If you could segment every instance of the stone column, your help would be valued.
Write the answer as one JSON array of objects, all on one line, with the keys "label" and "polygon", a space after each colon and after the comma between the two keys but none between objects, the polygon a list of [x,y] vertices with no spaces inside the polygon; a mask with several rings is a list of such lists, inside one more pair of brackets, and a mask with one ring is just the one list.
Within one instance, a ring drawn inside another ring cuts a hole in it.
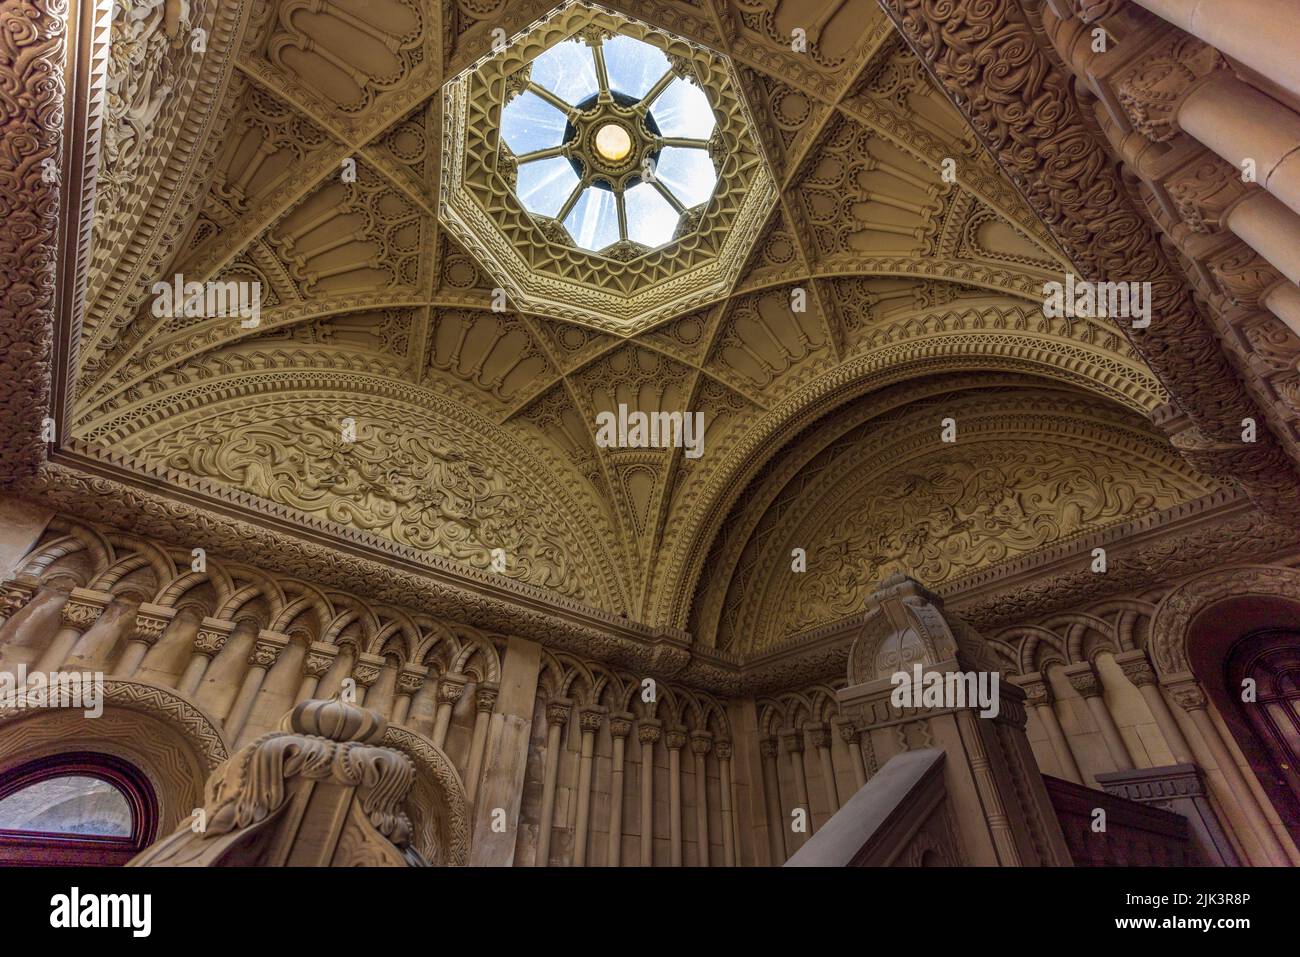
[{"label": "stone column", "polygon": [[624,772],[626,740],[632,729],[633,714],[628,713],[615,713],[610,719],[613,753],[611,779],[611,802],[607,862],[610,867],[620,866],[621,860],[622,830],[622,816],[624,797]]},{"label": "stone column", "polygon": [[437,707],[433,732],[431,736],[434,743],[440,749],[444,748],[454,706],[460,699],[465,689],[468,679],[464,676],[447,674],[441,678],[437,687]]},{"label": "stone column", "polygon": [[1241,172],[1245,159],[1254,161],[1258,186],[1276,198],[1280,207],[1293,215],[1300,212],[1300,161],[1295,154],[1300,145],[1300,114],[1238,78],[1214,49],[1190,41],[1182,46],[1176,63],[1170,58],[1152,63],[1143,57],[1136,58],[1123,76],[1117,76],[1116,93],[1134,128],[1155,142],[1170,142],[1181,130]]},{"label": "stone column", "polygon": [[829,726],[823,722],[807,725],[810,744],[817,749],[830,815],[836,813],[841,805],[834,769]]},{"label": "stone column", "polygon": [[856,786],[855,791],[865,785],[867,778],[865,764],[859,739],[859,730],[850,722],[841,720],[835,723],[840,735],[847,747],[851,758]]},{"label": "stone column", "polygon": [[1282,321],[1296,336],[1300,336],[1300,289],[1288,279],[1281,278],[1260,293],[1260,303]]},{"label": "stone column", "polygon": [[1295,38],[1294,25],[1296,9],[1293,0],[1232,0],[1231,4],[1217,0],[1135,0],[1139,5],[1272,80],[1294,95],[1300,97],[1300,45]]},{"label": "stone column", "polygon": [[159,639],[176,614],[176,609],[143,602],[137,609],[135,620],[126,646],[113,671],[114,677],[129,678],[135,674],[148,652]]},{"label": "stone column", "polygon": [[356,688],[354,704],[359,707],[363,705],[370,688],[375,685],[381,673],[386,661],[383,657],[363,652],[359,654],[353,665],[351,676],[355,682]]},{"label": "stone column", "polygon": [[302,664],[303,678],[295,699],[295,704],[299,704],[314,697],[320,681],[329,670],[338,652],[337,646],[321,642],[313,642],[308,648]]},{"label": "stone column", "polygon": [[712,748],[713,734],[707,731],[692,731],[690,735],[692,750],[695,756],[694,760],[696,792],[697,844],[698,866],[709,867],[709,828],[707,798],[707,756]]},{"label": "stone column", "polygon": [[548,704],[546,710],[548,726],[547,751],[536,860],[536,866],[549,866],[549,852],[554,813],[556,786],[560,761],[561,733],[569,719],[573,702],[566,699],[559,699]]},{"label": "stone column", "polygon": [[485,682],[476,689],[475,702],[476,714],[465,778],[466,800],[473,805],[478,789],[479,779],[481,772],[490,718],[496,704],[499,690],[496,684]]},{"label": "stone column", "polygon": [[780,866],[788,856],[785,846],[785,821],[779,793],[779,773],[777,765],[779,751],[777,738],[765,737],[760,740],[768,836],[773,866]]},{"label": "stone column", "polygon": [[1237,203],[1225,209],[1222,218],[1223,225],[1263,257],[1294,284],[1300,284],[1300,229],[1300,217],[1273,196],[1260,190],[1250,190]]},{"label": "stone column", "polygon": [[30,670],[34,672],[51,672],[59,669],[82,637],[99,619],[114,597],[109,593],[80,588],[73,588],[62,609],[62,626],[37,662]]},{"label": "stone column", "polygon": [[424,685],[428,675],[428,667],[422,665],[407,663],[400,668],[395,687],[395,696],[390,718],[391,723],[402,726],[406,721],[412,700]]},{"label": "stone column", "polygon": [[680,752],[687,740],[685,729],[678,727],[669,730],[664,741],[669,752],[670,816],[670,866],[682,867],[682,816]]},{"label": "stone column", "polygon": [[[194,638],[194,652],[179,682],[178,689],[185,696],[194,697],[212,660],[220,652],[235,629],[236,625],[233,621],[204,617]],[[229,742],[234,745],[233,739]]]},{"label": "stone column", "polygon": [[1064,668],[1064,674],[1071,685],[1084,699],[1098,726],[1109,753],[1118,770],[1124,771],[1134,769],[1134,762],[1105,701],[1102,683],[1089,662],[1083,662]]},{"label": "stone column", "polygon": [[1291,863],[1251,789],[1222,739],[1216,725],[1207,712],[1208,700],[1204,692],[1194,680],[1184,680],[1171,685],[1171,691],[1175,700],[1191,718],[1208,753],[1200,758],[1203,766],[1216,765],[1224,777],[1233,800],[1225,803],[1225,809],[1238,828],[1252,833],[1258,842],[1265,859],[1250,863],[1289,867]]},{"label": "stone column", "polygon": [[720,778],[721,823],[723,834],[724,867],[736,867],[736,848],[734,834],[734,816],[732,794],[733,787],[732,770],[733,745],[731,741],[725,739],[717,742],[715,750],[719,764]]},{"label": "stone column", "polygon": [[223,723],[226,738],[233,745],[237,744],[241,732],[250,715],[267,673],[289,642],[289,636],[263,629],[259,633],[248,659],[249,666],[240,689]]},{"label": "stone column", "polygon": [[654,746],[661,736],[661,722],[657,719],[643,719],[638,724],[638,739],[641,745],[641,850],[640,865],[644,867],[653,866],[654,805],[653,799],[654,781]]},{"label": "stone column", "polygon": [[802,839],[796,838],[796,842],[800,843],[813,833],[814,829],[807,785],[806,773],[803,761],[804,744],[803,731],[794,728],[781,730],[781,736],[785,750],[789,757],[796,794],[797,807],[802,808],[806,817],[807,829]]},{"label": "stone column", "polygon": [[[479,783],[470,864],[477,866],[513,866],[519,845],[519,818],[531,744],[537,700],[538,677],[541,664],[541,645],[518,637],[510,637],[507,643],[500,674],[500,687],[489,723],[488,740]],[[507,823],[507,828],[494,827],[494,821],[503,818]]]},{"label": "stone column", "polygon": [[1044,675],[1034,672],[1023,676],[1014,682],[1025,692],[1027,705],[1033,707],[1048,737],[1049,743],[1057,759],[1063,778],[1077,784],[1083,784],[1082,775],[1067,738],[1060,724],[1053,705],[1054,697],[1050,684]]},{"label": "stone column", "polygon": [[1152,666],[1143,650],[1135,649],[1117,654],[1115,658],[1125,676],[1139,691],[1147,705],[1176,763],[1181,764],[1194,764],[1191,748],[1176,721],[1162,693]]},{"label": "stone column", "polygon": [[579,716],[581,735],[579,775],[576,812],[573,866],[585,866],[589,826],[592,771],[595,735],[603,722],[607,710],[602,706],[588,706],[580,709]]}]

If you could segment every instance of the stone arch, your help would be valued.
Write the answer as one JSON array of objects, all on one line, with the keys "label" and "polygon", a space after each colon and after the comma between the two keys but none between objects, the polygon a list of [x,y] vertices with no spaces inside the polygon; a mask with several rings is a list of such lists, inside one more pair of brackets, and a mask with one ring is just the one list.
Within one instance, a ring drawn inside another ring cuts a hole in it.
[{"label": "stone arch", "polygon": [[1220,605],[1234,600],[1257,599],[1264,603],[1262,607],[1280,610],[1283,614],[1294,613],[1300,623],[1300,570],[1277,566],[1249,565],[1213,571],[1187,581],[1167,594],[1155,610],[1149,631],[1147,651],[1163,684],[1190,677],[1193,671],[1189,645],[1198,618]]},{"label": "stone arch", "polygon": [[158,800],[158,834],[166,834],[179,827],[196,807],[203,807],[203,789],[210,772],[229,757],[228,745],[214,720],[190,700],[169,689],[146,682],[105,679],[102,692],[103,714],[89,722],[78,708],[0,708],[0,775],[34,759],[75,752],[105,753],[125,761],[142,771]]}]

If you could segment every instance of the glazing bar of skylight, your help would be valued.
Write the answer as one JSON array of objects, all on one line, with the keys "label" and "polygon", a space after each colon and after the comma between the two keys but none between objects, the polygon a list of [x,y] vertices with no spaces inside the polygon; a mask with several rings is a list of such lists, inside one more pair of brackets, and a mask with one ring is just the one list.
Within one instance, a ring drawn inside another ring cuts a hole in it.
[{"label": "glazing bar of skylight", "polygon": [[712,194],[717,180],[717,174],[711,159],[703,149],[688,149],[677,147],[665,147],[661,152],[655,168],[656,180],[666,186],[688,207],[693,207],[708,200]]},{"label": "glazing bar of skylight", "polygon": [[565,114],[541,98],[526,91],[506,105],[502,113],[501,136],[517,156],[562,145],[567,122]]},{"label": "glazing bar of skylight", "polygon": [[603,55],[612,89],[636,99],[643,99],[670,67],[668,59],[660,49],[630,36],[618,35],[605,41],[603,45]]},{"label": "glazing bar of skylight", "polygon": [[568,104],[575,104],[581,102],[597,92],[600,87],[591,48],[581,40],[572,39],[556,45],[533,60],[530,69],[530,81],[548,90]]},{"label": "glazing bar of skylight", "polygon": [[517,161],[521,164],[537,160],[544,159],[556,156],[568,156],[569,144],[560,144],[560,145],[527,153],[516,157]]},{"label": "glazing bar of skylight", "polygon": [[578,182],[563,204],[558,213],[556,213],[554,218],[564,220],[568,216],[587,184],[585,180]]},{"label": "glazing bar of skylight", "polygon": [[658,79],[645,95],[638,107],[642,112],[648,111],[650,105],[676,76],[671,70],[667,70]]},{"label": "glazing bar of skylight", "polygon": [[671,240],[680,221],[681,214],[649,183],[643,181],[625,192],[624,199],[628,224],[628,237],[635,241],[652,248],[659,246]]},{"label": "glazing bar of skylight", "polygon": [[605,96],[609,94],[611,89],[608,66],[604,56],[603,45],[596,45],[592,50],[595,60],[600,92]]},{"label": "glazing bar of skylight", "polygon": [[665,199],[671,204],[678,214],[684,213],[686,208],[681,202],[658,178],[651,180],[652,184]]},{"label": "glazing bar of skylight", "polygon": [[540,97],[545,100],[566,116],[572,110],[572,106],[546,88],[541,86],[534,82],[530,82],[527,91],[532,93]]},{"label": "glazing bar of skylight", "polygon": [[562,209],[566,199],[580,181],[568,160],[561,156],[520,165],[517,174],[517,193],[526,208],[533,212],[548,216],[555,216]]}]

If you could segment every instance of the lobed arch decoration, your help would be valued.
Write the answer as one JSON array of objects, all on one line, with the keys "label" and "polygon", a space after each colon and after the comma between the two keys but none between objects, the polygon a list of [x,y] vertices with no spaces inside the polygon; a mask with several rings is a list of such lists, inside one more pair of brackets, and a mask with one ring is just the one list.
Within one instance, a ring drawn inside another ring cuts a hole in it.
[{"label": "lobed arch decoration", "polygon": [[52,518],[45,534],[20,565],[13,582],[21,584],[27,599],[42,588],[63,592],[71,586],[103,595],[102,603],[115,602],[140,616],[165,616],[164,624],[187,610],[190,617],[251,625],[254,629],[286,634],[302,645],[350,646],[354,654],[383,652],[396,656],[398,666],[432,664],[436,674],[468,675],[480,682],[498,682],[501,671],[499,640],[489,632],[461,624],[447,625],[426,615],[416,615],[348,593],[322,589],[312,584],[208,554],[204,572],[190,571],[190,554],[180,549],[162,547],[137,537],[103,533],[95,527],[65,515]]}]

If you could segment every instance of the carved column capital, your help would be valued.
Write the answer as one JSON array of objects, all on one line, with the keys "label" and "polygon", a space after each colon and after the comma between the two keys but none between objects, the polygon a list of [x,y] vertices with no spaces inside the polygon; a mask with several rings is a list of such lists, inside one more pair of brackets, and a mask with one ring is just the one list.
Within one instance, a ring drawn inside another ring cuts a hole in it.
[{"label": "carved column capital", "polygon": [[1085,698],[1100,696],[1103,690],[1100,680],[1090,664],[1084,663],[1066,669],[1065,674],[1072,688],[1081,696]]},{"label": "carved column capital", "polygon": [[805,726],[809,743],[815,748],[821,749],[830,747],[831,740],[829,727],[825,723],[820,722],[816,723],[811,723]]},{"label": "carved column capital", "polygon": [[620,712],[611,715],[609,720],[611,735],[616,738],[626,738],[630,735],[633,725],[634,716],[630,713]]},{"label": "carved column capital", "polygon": [[585,706],[579,709],[579,721],[580,729],[584,732],[594,732],[598,731],[606,716],[606,708],[598,706]]},{"label": "carved column capital", "polygon": [[476,689],[475,702],[476,712],[492,712],[495,708],[499,693],[499,686],[491,683],[483,683]]},{"label": "carved column capital", "polygon": [[1050,706],[1055,698],[1050,684],[1044,675],[1034,671],[1014,679],[1013,683],[1020,687],[1024,691],[1026,698],[1026,704],[1034,706]]},{"label": "carved column capital", "polygon": [[439,704],[450,704],[454,706],[462,697],[468,680],[463,676],[449,675],[442,676],[438,684],[437,691],[437,700]]},{"label": "carved column capital", "polygon": [[860,733],[860,729],[850,721],[841,721],[836,724],[841,739],[847,744],[852,745],[858,740]]},{"label": "carved column capital", "polygon": [[73,588],[61,611],[63,625],[84,633],[97,621],[114,597],[111,593],[93,591],[89,589]]},{"label": "carved column capital", "polygon": [[159,639],[176,614],[176,609],[143,602],[137,609],[135,620],[132,627],[131,640],[140,642],[152,647]]},{"label": "carved column capital", "polygon": [[715,752],[719,761],[726,761],[731,759],[733,755],[733,742],[729,739],[723,739],[716,742],[715,747]]},{"label": "carved column capital", "polygon": [[359,687],[370,688],[377,680],[385,664],[385,658],[367,653],[360,653],[353,666],[351,676]]},{"label": "carved column capital", "polygon": [[1134,685],[1139,688],[1146,685],[1155,685],[1158,680],[1152,665],[1143,652],[1137,651],[1130,653],[1126,653],[1122,656],[1117,656],[1117,662],[1126,678]]},{"label": "carved column capital", "polygon": [[288,645],[290,639],[287,635],[263,629],[259,633],[247,660],[251,666],[267,669],[274,665],[283,649]]},{"label": "carved column capital", "polygon": [[303,676],[319,679],[326,674],[337,656],[338,650],[337,646],[319,642],[314,642],[309,648],[303,662]]},{"label": "carved column capital", "polygon": [[1194,681],[1185,681],[1175,685],[1166,686],[1174,700],[1184,711],[1191,713],[1206,709],[1208,702],[1207,696],[1201,687]]},{"label": "carved column capital", "polygon": [[706,731],[692,731],[689,736],[690,738],[692,751],[696,754],[701,756],[706,755],[712,750],[713,744],[713,733]]},{"label": "carved column capital", "polygon": [[643,744],[652,744],[660,740],[661,736],[661,723],[656,719],[643,719],[638,724],[638,740]]},{"label": "carved column capital", "polygon": [[221,650],[235,629],[235,622],[226,620],[204,617],[196,634],[193,642],[195,651],[210,658],[215,657]]},{"label": "carved column capital", "polygon": [[1141,58],[1131,71],[1117,79],[1115,87],[1119,102],[1135,129],[1154,142],[1167,142],[1179,134],[1177,118],[1179,109],[1191,92],[1216,71],[1226,66],[1226,62],[1216,49],[1190,36],[1178,33]]},{"label": "carved column capital", "polygon": [[567,724],[570,718],[573,701],[566,699],[558,699],[546,704],[546,715],[548,724],[562,727]]},{"label": "carved column capital", "polygon": [[778,739],[771,737],[764,737],[759,739],[760,753],[765,758],[776,758],[779,753]]},{"label": "carved column capital", "polygon": [[408,663],[400,667],[396,683],[396,691],[398,695],[414,696],[423,686],[429,673],[426,666]]},{"label": "carved column capital", "polygon": [[37,589],[36,585],[14,580],[6,580],[0,584],[0,622],[5,621],[27,604],[36,593]]},{"label": "carved column capital", "polygon": [[788,728],[780,730],[780,738],[785,750],[789,753],[802,753],[804,750],[804,739],[801,731],[797,729]]},{"label": "carved column capital", "polygon": [[687,739],[686,729],[678,727],[669,729],[665,738],[665,745],[671,751],[676,751],[680,750],[685,746]]}]

